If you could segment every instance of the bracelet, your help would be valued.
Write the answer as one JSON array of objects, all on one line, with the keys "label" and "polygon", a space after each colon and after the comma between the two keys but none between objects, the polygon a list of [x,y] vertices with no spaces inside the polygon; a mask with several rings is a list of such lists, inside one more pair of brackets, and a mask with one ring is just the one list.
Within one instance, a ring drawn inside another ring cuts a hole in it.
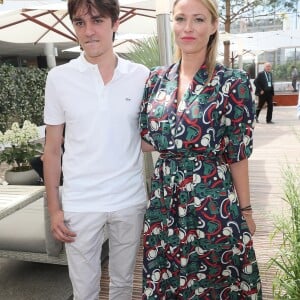
[{"label": "bracelet", "polygon": [[252,211],[246,211],[248,212],[243,211],[241,212],[243,216],[246,215],[252,215]]},{"label": "bracelet", "polygon": [[247,211],[252,210],[252,209],[251,205],[249,205],[240,209],[242,212],[245,211]]}]

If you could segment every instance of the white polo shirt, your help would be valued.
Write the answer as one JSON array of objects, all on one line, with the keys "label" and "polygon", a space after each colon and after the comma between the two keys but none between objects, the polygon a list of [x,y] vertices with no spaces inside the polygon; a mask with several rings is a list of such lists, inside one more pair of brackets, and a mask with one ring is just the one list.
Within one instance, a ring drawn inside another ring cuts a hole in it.
[{"label": "white polo shirt", "polygon": [[64,180],[62,197],[64,210],[76,212],[108,212],[123,209],[146,201],[143,173],[143,158],[140,145],[141,141],[138,119],[145,82],[149,74],[149,70],[145,66],[128,61],[119,57],[113,78],[108,84],[104,85],[98,67],[86,61],[83,54],[76,59],[72,60],[68,63],[54,68],[49,72],[46,83],[44,117],[45,124],[52,125],[66,124],[65,149],[63,160],[63,168]]}]

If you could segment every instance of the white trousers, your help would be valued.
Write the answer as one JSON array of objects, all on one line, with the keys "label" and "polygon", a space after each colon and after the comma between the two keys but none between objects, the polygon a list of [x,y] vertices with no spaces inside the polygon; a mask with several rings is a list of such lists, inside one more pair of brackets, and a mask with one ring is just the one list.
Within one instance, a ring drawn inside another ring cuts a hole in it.
[{"label": "white trousers", "polygon": [[65,244],[70,278],[72,283],[73,289],[74,300],[98,300],[100,291],[101,267],[101,251],[105,236],[105,225],[106,225],[109,241],[109,274],[110,278],[109,297],[110,300],[132,300],[133,276],[137,253],[139,249],[146,203],[141,205],[114,212],[89,213],[65,212],[65,221],[70,230],[74,231],[77,235],[74,242]]}]

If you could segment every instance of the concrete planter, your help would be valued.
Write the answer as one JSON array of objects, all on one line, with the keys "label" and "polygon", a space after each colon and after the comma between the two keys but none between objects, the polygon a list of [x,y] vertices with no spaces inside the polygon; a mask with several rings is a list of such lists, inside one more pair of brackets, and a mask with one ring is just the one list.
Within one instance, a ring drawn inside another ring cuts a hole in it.
[{"label": "concrete planter", "polygon": [[32,169],[31,170],[23,171],[15,171],[9,170],[5,171],[4,178],[7,183],[11,185],[34,185],[38,184],[39,180],[39,177],[37,173]]},{"label": "concrete planter", "polygon": [[275,94],[273,98],[273,102],[277,105],[275,106],[293,106],[297,105],[298,101],[298,92],[275,92]]}]

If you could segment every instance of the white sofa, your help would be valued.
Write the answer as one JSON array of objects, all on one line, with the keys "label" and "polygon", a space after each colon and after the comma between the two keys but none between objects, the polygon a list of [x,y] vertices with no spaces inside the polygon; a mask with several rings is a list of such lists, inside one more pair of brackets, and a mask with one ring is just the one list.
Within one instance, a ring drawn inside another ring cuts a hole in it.
[{"label": "white sofa", "polygon": [[[54,239],[50,231],[50,223],[45,193],[44,196],[0,220],[0,257],[9,258],[26,261],[48,263],[54,264],[67,265],[65,250],[63,244]],[[144,160],[144,176],[147,192],[149,195],[151,181],[151,177],[153,170],[153,159],[151,153],[146,153]],[[108,255],[108,236],[103,246],[101,261],[103,261]]]},{"label": "white sofa", "polygon": [[[66,255],[63,243],[56,241],[52,236],[50,229],[50,222],[45,197],[42,197],[34,202],[6,217],[0,221],[0,257],[15,259],[19,260],[54,264],[67,265]],[[104,260],[108,255],[108,245],[107,238],[103,248],[101,259]]]}]

